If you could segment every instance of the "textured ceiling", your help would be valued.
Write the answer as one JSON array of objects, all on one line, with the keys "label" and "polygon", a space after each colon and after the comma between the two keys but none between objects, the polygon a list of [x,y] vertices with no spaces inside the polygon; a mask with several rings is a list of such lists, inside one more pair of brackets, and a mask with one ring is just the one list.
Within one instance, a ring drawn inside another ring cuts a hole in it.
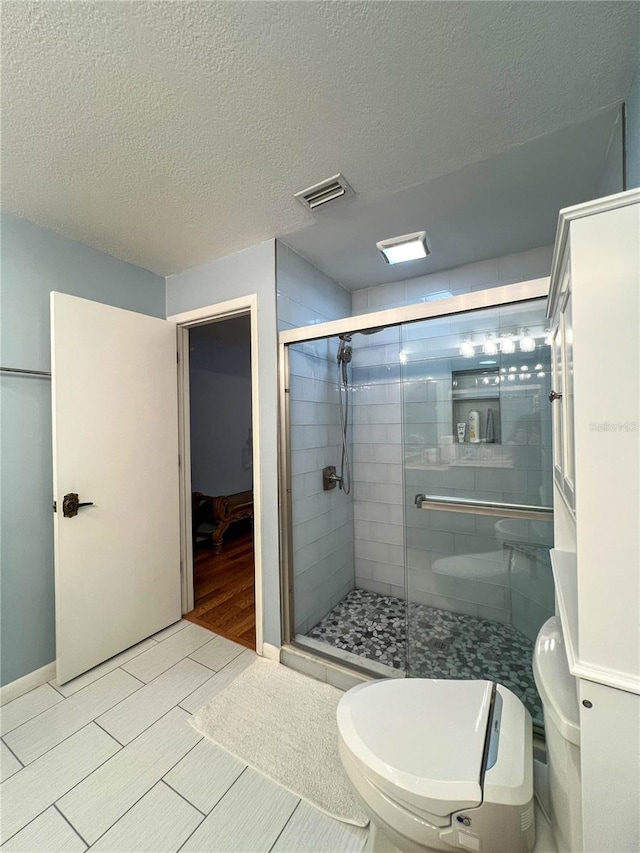
[{"label": "textured ceiling", "polygon": [[171,273],[307,225],[313,218],[291,197],[294,192],[341,170],[358,193],[353,209],[386,193],[433,180],[529,140],[583,120],[626,96],[637,57],[640,4],[625,2],[410,2],[7,2],[2,3],[2,203],[5,210],[159,273]]}]

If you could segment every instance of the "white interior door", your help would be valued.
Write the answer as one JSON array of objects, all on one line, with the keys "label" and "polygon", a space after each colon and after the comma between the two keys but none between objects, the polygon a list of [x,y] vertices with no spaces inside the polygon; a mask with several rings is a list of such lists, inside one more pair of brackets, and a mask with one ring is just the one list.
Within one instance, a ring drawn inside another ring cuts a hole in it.
[{"label": "white interior door", "polygon": [[[181,618],[176,330],[174,323],[59,293],[51,293],[54,500],[56,629],[57,683],[63,683]],[[72,517],[63,516],[64,495],[76,493],[80,502],[93,502]]]}]

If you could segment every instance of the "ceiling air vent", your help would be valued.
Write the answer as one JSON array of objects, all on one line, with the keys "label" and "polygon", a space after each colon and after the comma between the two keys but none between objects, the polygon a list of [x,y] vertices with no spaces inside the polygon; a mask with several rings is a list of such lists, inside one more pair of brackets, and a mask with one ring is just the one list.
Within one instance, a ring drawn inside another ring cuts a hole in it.
[{"label": "ceiling air vent", "polygon": [[303,205],[311,210],[327,204],[346,195],[354,194],[354,192],[346,180],[341,174],[337,174],[302,191],[295,193],[294,196]]}]

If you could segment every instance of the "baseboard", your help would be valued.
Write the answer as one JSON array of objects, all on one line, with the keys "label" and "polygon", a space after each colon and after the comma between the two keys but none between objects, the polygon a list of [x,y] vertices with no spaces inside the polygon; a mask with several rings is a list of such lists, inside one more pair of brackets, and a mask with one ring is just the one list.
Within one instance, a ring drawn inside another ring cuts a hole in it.
[{"label": "baseboard", "polygon": [[280,662],[280,648],[268,643],[264,642],[262,649],[262,656],[268,659],[276,662]]},{"label": "baseboard", "polygon": [[23,695],[33,689],[51,680],[56,674],[56,662],[54,661],[45,666],[1,687],[0,690],[0,704],[5,704]]}]

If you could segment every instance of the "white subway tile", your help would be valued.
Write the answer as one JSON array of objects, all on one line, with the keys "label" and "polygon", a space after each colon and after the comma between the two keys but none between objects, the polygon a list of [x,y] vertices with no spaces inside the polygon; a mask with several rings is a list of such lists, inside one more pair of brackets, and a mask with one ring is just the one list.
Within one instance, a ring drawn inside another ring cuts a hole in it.
[{"label": "white subway tile", "polygon": [[381,308],[400,302],[405,302],[407,298],[405,281],[401,281],[388,284],[382,285],[369,289],[368,306],[372,311]]},{"label": "white subway tile", "polygon": [[352,301],[352,314],[367,313],[369,309],[368,298],[369,289],[360,289],[362,290],[352,291],[351,295]]}]

